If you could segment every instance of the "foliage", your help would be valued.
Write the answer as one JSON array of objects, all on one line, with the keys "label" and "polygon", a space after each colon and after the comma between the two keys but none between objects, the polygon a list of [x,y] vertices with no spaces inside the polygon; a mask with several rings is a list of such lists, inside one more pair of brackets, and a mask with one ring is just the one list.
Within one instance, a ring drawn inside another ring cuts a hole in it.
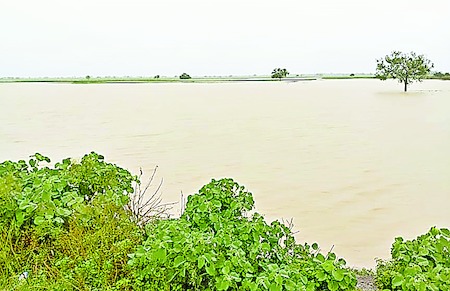
[{"label": "foliage", "polygon": [[286,77],[289,73],[285,68],[281,69],[282,68],[276,68],[272,71],[271,76],[271,78],[277,78],[281,80],[281,79]]},{"label": "foliage", "polygon": [[448,72],[444,73],[440,72],[434,72],[432,77],[435,78],[445,80],[450,80],[450,73]]},{"label": "foliage", "polygon": [[[334,253],[322,254],[317,244],[296,244],[290,227],[277,221],[268,224],[262,215],[255,213],[253,195],[231,179],[214,180],[201,188],[197,194],[189,196],[185,211],[179,219],[164,219],[163,213],[167,205],[159,205],[159,183],[148,201],[143,198],[156,172],[141,192],[139,178],[119,167],[104,161],[104,157],[95,153],[86,154],[79,162],[67,158],[51,167],[42,165],[51,162],[49,158],[37,153],[27,161],[6,161],[0,164],[0,290],[244,290],[355,290],[356,282],[355,274],[372,274],[365,270],[356,271],[346,268],[345,260],[337,258]],[[396,238],[391,250],[392,260],[377,262],[376,282],[383,290],[450,290],[450,230],[434,228],[412,241]]]},{"label": "foliage", "polygon": [[387,290],[430,290],[434,291],[443,290],[450,290],[450,231],[447,229],[440,229],[433,227],[429,232],[411,241],[405,241],[400,237],[395,239],[391,251],[392,259],[389,261],[378,261],[376,279],[380,288]]},{"label": "foliage", "polygon": [[28,162],[23,161],[15,162],[7,161],[0,164],[0,289],[17,290],[62,290],[104,290],[126,285],[129,270],[126,264],[127,256],[142,239],[142,231],[130,218],[130,214],[124,208],[136,177],[120,167],[104,162],[103,156],[92,153],[83,157],[79,163],[67,158],[56,164],[54,168],[41,167],[41,163],[50,162],[50,159],[40,154],[34,154]]},{"label": "foliage", "polygon": [[231,179],[214,180],[200,189],[198,194],[189,196],[185,211],[179,219],[161,220],[154,224],[149,224],[146,229],[148,237],[132,256],[129,262],[135,272],[136,288],[148,290],[351,290],[355,288],[356,279],[353,273],[345,268],[345,261],[337,258],[332,252],[325,256],[319,252],[318,244],[308,245],[297,245],[289,228],[275,220],[269,226],[258,212],[249,217],[246,213],[254,208],[253,196]]},{"label": "foliage", "polygon": [[191,76],[186,73],[182,73],[179,77],[181,79],[191,79]]},{"label": "foliage", "polygon": [[387,55],[383,58],[377,60],[376,77],[383,80],[390,78],[397,79],[400,83],[404,83],[404,90],[406,93],[408,85],[415,81],[422,81],[430,72],[434,65],[422,55],[417,55],[414,51],[408,54],[397,51],[393,51],[390,55]]},{"label": "foliage", "polygon": [[50,162],[49,158],[37,153],[31,157],[28,163],[23,160],[16,162],[7,161],[0,164],[0,178],[6,182],[7,187],[13,187],[7,191],[2,191],[0,198],[0,227],[8,227],[12,225],[18,230],[31,225],[51,231],[62,226],[72,214],[76,213],[88,220],[89,216],[87,215],[90,202],[95,197],[103,203],[112,202],[119,206],[125,206],[129,200],[128,194],[133,191],[132,182],[137,179],[127,171],[112,164],[105,163],[103,156],[93,153],[84,156],[79,164],[67,159],[55,164],[55,168],[40,167],[41,162]]}]

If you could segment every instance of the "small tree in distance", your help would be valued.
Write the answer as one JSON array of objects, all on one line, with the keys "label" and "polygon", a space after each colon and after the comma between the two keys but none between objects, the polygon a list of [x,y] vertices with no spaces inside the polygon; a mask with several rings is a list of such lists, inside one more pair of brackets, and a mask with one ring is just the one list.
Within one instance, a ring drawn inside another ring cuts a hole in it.
[{"label": "small tree in distance", "polygon": [[404,92],[407,92],[407,86],[415,81],[422,81],[430,72],[434,65],[422,55],[417,55],[416,53],[412,52],[408,54],[397,51],[393,51],[390,55],[387,55],[383,58],[377,60],[376,77],[382,80],[385,80],[389,78],[397,79],[400,83],[404,83]]},{"label": "small tree in distance", "polygon": [[182,79],[191,79],[191,76],[186,73],[182,73],[179,78]]},{"label": "small tree in distance", "polygon": [[281,69],[282,68],[276,68],[272,71],[271,78],[278,78],[280,81],[283,77],[284,79],[289,73],[285,68]]}]

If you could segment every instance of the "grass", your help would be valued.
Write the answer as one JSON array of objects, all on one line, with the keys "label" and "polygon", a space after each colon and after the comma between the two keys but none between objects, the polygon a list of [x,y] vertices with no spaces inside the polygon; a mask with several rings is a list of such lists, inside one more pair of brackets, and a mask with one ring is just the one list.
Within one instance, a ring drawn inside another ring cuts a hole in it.
[{"label": "grass", "polygon": [[[0,263],[0,290],[30,290],[31,286],[35,290],[104,290],[111,289],[117,286],[123,278],[131,277],[129,268],[127,266],[128,254],[134,250],[135,246],[141,243],[143,237],[141,229],[129,219],[129,214],[121,208],[110,204],[105,205],[94,205],[91,209],[91,219],[88,223],[80,217],[72,217],[63,230],[43,239],[38,230],[31,228],[24,229],[17,236],[4,230],[0,231],[0,239],[2,243],[0,250],[1,255],[7,258]],[[31,276],[26,280],[20,281],[17,275],[27,273]]]}]

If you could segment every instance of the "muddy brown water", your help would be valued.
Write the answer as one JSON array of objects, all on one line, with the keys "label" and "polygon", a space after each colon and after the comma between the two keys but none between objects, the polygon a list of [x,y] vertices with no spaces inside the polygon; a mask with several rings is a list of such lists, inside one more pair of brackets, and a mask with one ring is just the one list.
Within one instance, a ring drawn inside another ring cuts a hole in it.
[{"label": "muddy brown water", "polygon": [[[402,85],[393,81],[363,80],[321,80],[290,83],[283,82],[140,84],[87,84],[83,85],[38,83],[0,84],[0,161],[24,159],[36,152],[50,156],[54,162],[66,157],[79,157],[91,151],[99,152],[109,160],[137,173],[140,167],[148,174],[158,164],[157,179],[164,178],[162,193],[165,201],[179,201],[181,190],[185,195],[193,193],[212,178],[231,177],[248,188],[254,194],[257,211],[265,215],[267,220],[293,218],[298,242],[317,242],[325,252],[334,245],[333,251],[345,258],[350,265],[358,267],[374,267],[374,258],[388,258],[392,241],[397,235],[411,239],[428,230],[430,226],[450,227],[450,81],[428,81],[412,85],[408,93],[402,93]],[[173,210],[175,214],[180,213],[178,204]]]}]

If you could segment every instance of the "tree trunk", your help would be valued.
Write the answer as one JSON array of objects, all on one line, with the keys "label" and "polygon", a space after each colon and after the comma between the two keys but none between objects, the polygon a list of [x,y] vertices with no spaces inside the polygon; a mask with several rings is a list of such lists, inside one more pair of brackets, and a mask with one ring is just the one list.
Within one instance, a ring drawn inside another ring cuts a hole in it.
[{"label": "tree trunk", "polygon": [[406,78],[404,82],[404,92],[407,92],[408,79]]}]

